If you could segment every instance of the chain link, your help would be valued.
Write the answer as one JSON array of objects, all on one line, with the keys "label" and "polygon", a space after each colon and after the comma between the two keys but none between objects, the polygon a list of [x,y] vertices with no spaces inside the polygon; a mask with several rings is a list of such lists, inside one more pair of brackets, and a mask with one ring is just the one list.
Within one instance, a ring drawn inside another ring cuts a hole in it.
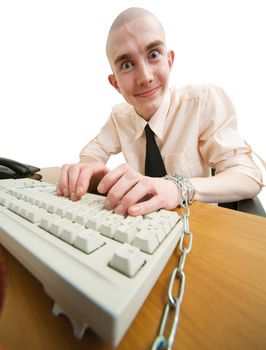
[{"label": "chain link", "polygon": [[[185,277],[184,268],[187,254],[191,251],[192,243],[193,236],[189,226],[189,219],[190,211],[189,207],[190,201],[188,200],[189,196],[184,194],[183,188],[181,191],[182,199],[181,204],[181,212],[183,224],[183,230],[182,234],[180,238],[178,249],[180,254],[178,267],[175,268],[172,272],[170,281],[168,289],[168,301],[165,307],[159,331],[159,333],[154,342],[151,350],[171,350],[173,346],[176,332],[179,323],[180,313],[181,304],[183,299],[185,286]],[[173,290],[175,282],[179,282],[179,286],[178,291],[176,296],[173,296]],[[168,338],[168,340],[165,334],[166,329],[166,325],[171,326]],[[170,311],[172,315],[174,313],[172,321],[170,319]]]}]

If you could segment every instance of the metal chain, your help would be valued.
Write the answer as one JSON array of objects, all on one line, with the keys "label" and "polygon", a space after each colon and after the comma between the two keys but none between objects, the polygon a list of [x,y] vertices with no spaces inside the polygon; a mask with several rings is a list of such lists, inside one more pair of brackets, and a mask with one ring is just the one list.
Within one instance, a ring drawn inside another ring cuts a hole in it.
[{"label": "metal chain", "polygon": [[[177,267],[172,271],[171,277],[168,289],[168,301],[165,307],[158,335],[155,340],[152,346],[152,350],[168,350],[172,349],[174,342],[176,332],[179,322],[180,310],[183,298],[185,286],[185,278],[184,267],[187,254],[191,251],[193,237],[189,227],[189,219],[190,211],[189,207],[188,200],[183,200],[181,203],[181,212],[183,224],[183,231],[180,239],[178,248],[180,253],[179,263]],[[179,282],[179,289],[177,295],[173,297],[173,289],[175,281]],[[170,333],[167,340],[165,333],[167,324],[171,325]],[[172,326],[170,322],[170,311],[175,314],[173,315]],[[185,245],[185,237],[188,241]]]}]

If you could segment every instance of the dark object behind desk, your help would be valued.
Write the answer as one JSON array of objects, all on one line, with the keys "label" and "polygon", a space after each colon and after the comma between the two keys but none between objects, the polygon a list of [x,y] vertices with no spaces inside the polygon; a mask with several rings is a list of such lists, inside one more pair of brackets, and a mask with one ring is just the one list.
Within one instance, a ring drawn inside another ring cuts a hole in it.
[{"label": "dark object behind desk", "polygon": [[264,208],[261,203],[258,197],[256,197],[251,199],[247,199],[239,201],[227,203],[219,203],[218,205],[222,207],[252,214],[261,216],[266,217],[266,214]]},{"label": "dark object behind desk", "polygon": [[[230,209],[248,213],[261,216],[266,217],[266,214],[264,208],[261,203],[258,197],[254,197],[256,198],[247,199],[233,202],[225,203],[218,203],[219,206]],[[215,169],[210,169],[213,177],[215,173]]]},{"label": "dark object behind desk", "polygon": [[42,179],[40,174],[36,174],[36,173],[41,170],[38,167],[26,164],[21,163],[12,159],[11,159],[0,157],[0,179],[20,178],[31,177],[38,180]]}]

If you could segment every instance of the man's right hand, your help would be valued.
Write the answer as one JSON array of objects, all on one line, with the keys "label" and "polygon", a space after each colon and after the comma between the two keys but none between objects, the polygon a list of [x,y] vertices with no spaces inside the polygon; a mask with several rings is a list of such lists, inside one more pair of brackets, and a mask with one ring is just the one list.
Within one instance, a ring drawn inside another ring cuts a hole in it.
[{"label": "man's right hand", "polygon": [[99,182],[109,171],[105,164],[95,161],[96,162],[88,163],[66,164],[61,168],[61,171],[59,181],[57,187],[57,195],[61,195],[69,198],[74,201],[79,200],[88,190],[92,192],[96,189]]}]

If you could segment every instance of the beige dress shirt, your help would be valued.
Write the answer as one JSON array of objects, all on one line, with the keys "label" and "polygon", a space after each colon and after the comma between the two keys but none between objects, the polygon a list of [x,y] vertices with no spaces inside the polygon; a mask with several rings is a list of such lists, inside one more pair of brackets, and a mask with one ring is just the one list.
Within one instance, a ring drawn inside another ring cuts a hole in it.
[{"label": "beige dress shirt", "polygon": [[[252,159],[252,151],[250,147],[240,136],[237,131],[237,121],[235,111],[231,101],[220,87],[208,85],[199,85],[197,86],[186,86],[180,89],[173,88],[168,91],[161,106],[151,118],[149,124],[154,133],[163,158],[167,173],[172,174],[176,172],[185,177],[205,177],[210,175],[210,168],[215,168],[217,173],[229,170],[243,173],[254,179],[262,186],[262,174]],[[111,155],[122,152],[127,163],[140,173],[144,173],[146,139],[144,129],[147,122],[137,114],[132,106],[125,102],[114,107],[109,118],[96,137],[81,150],[80,157],[81,162],[96,160],[106,163]]]}]

